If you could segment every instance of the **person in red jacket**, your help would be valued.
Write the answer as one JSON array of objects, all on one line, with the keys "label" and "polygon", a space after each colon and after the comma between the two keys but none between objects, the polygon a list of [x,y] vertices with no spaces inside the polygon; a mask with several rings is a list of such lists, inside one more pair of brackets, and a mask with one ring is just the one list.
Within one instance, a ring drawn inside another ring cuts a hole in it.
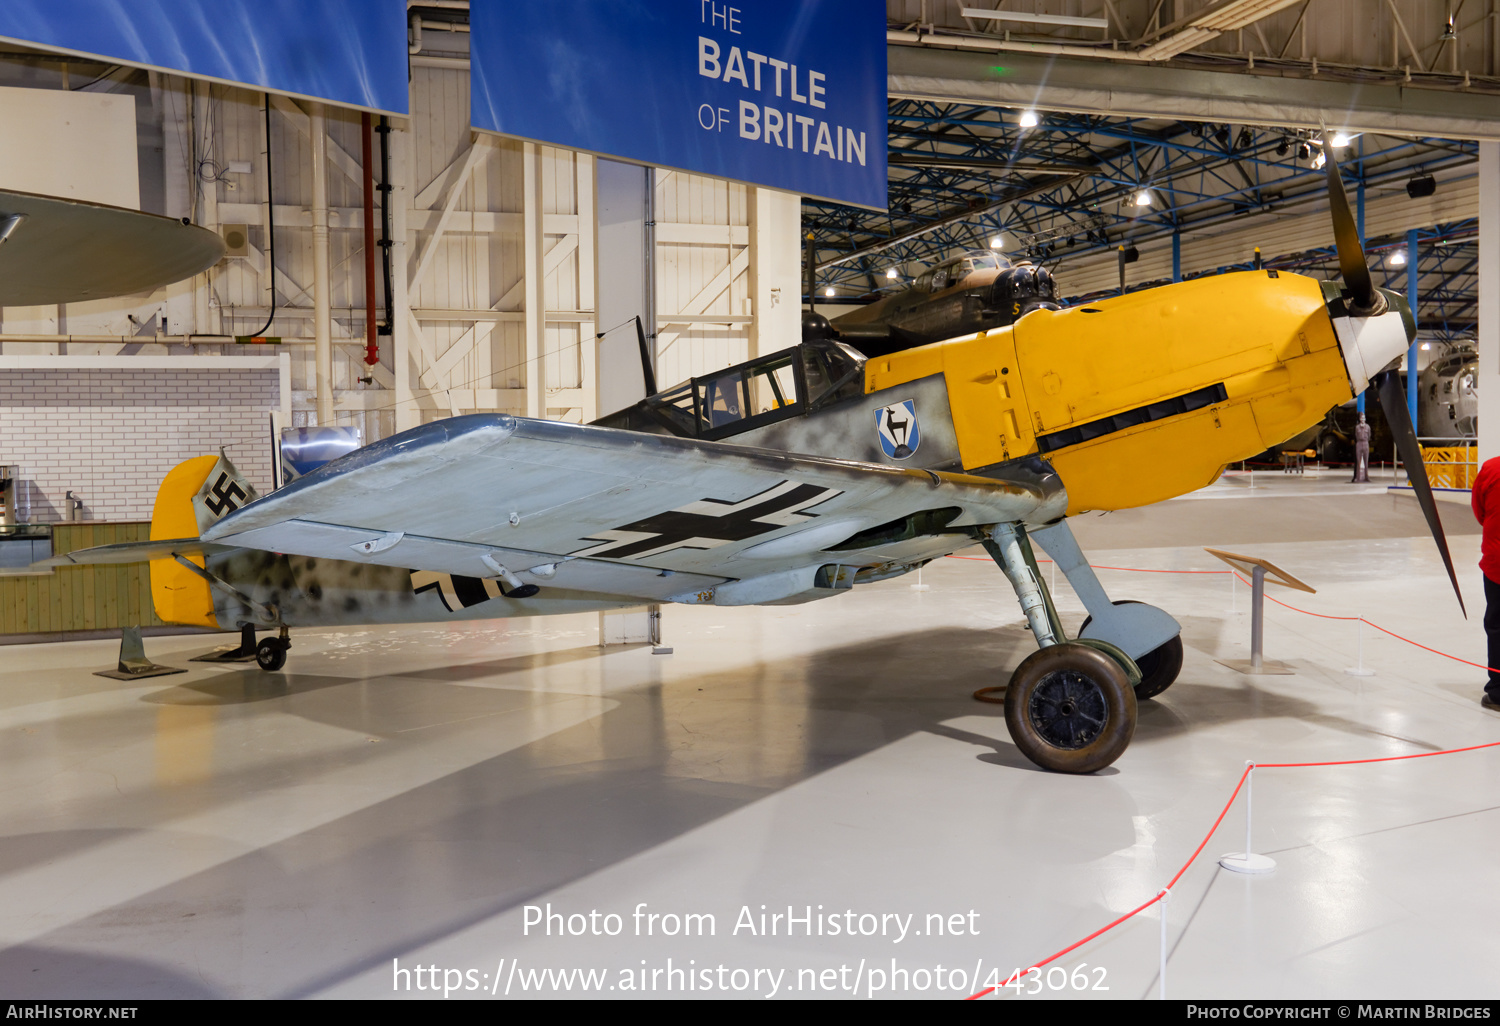
[{"label": "person in red jacket", "polygon": [[1479,565],[1483,575],[1486,610],[1483,623],[1488,639],[1487,665],[1490,669],[1481,704],[1486,708],[1500,711],[1500,456],[1485,461],[1473,483],[1471,495],[1471,507],[1482,528],[1481,559]]}]

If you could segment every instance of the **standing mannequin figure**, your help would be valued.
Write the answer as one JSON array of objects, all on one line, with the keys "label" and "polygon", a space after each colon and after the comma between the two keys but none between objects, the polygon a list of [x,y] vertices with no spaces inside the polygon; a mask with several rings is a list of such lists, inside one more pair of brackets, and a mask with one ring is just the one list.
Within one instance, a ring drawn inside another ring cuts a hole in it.
[{"label": "standing mannequin figure", "polygon": [[1371,430],[1362,412],[1359,416],[1359,421],[1355,428],[1355,463],[1354,474],[1351,483],[1369,483],[1368,472]]}]

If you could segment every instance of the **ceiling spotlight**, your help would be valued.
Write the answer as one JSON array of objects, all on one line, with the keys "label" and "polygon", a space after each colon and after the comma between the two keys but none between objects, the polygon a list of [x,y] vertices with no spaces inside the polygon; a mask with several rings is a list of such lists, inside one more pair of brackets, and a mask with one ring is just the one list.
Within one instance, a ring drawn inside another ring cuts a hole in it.
[{"label": "ceiling spotlight", "polygon": [[835,294],[835,289],[831,286],[826,288],[824,293],[826,297],[833,297]]},{"label": "ceiling spotlight", "polygon": [[1004,239],[1003,235],[998,235],[990,239],[989,247],[994,250],[999,250],[1003,249],[1004,243]]},{"label": "ceiling spotlight", "polygon": [[1423,351],[1429,351],[1431,348],[1431,342],[1422,342],[1419,348]]},{"label": "ceiling spotlight", "polygon": [[1399,249],[1392,252],[1388,260],[1388,266],[1397,267],[1405,266],[1407,262],[1407,258],[1406,253]]},{"label": "ceiling spotlight", "polygon": [[1305,143],[1299,143],[1296,152],[1297,159],[1307,159],[1310,154],[1309,146]]},{"label": "ceiling spotlight", "polygon": [[1228,126],[1220,126],[1215,133],[1215,138],[1220,144],[1227,145],[1230,139],[1230,131]]},{"label": "ceiling spotlight", "polygon": [[1135,206],[1140,207],[1150,207],[1152,204],[1152,198],[1148,189],[1141,189],[1136,195],[1134,201]]},{"label": "ceiling spotlight", "polygon": [[1315,169],[1322,169],[1326,163],[1326,156],[1320,149],[1312,161],[1312,167]]},{"label": "ceiling spotlight", "polygon": [[1353,138],[1344,132],[1338,132],[1333,136],[1332,145],[1337,148],[1343,148],[1348,146]]},{"label": "ceiling spotlight", "polygon": [[1286,137],[1282,137],[1278,143],[1276,152],[1278,156],[1285,157],[1288,153],[1290,149],[1290,142]]},{"label": "ceiling spotlight", "polygon": [[899,276],[897,269],[893,267],[887,270],[885,275],[888,280],[896,280]]},{"label": "ceiling spotlight", "polygon": [[1242,128],[1237,138],[1237,148],[1242,149],[1249,148],[1253,143],[1253,136],[1248,128]]},{"label": "ceiling spotlight", "polygon": [[1427,197],[1433,195],[1436,189],[1436,182],[1434,177],[1428,173],[1411,178],[1406,185],[1406,190],[1409,196],[1414,199]]},{"label": "ceiling spotlight", "polygon": [[1039,123],[1038,115],[1033,110],[1027,110],[1022,112],[1019,118],[1019,126],[1024,129],[1036,127]]}]

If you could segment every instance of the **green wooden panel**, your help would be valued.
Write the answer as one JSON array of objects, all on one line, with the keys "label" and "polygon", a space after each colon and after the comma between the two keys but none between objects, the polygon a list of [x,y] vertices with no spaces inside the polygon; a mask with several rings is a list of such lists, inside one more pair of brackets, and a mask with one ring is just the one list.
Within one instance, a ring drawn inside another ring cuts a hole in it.
[{"label": "green wooden panel", "polygon": [[[138,564],[59,568],[49,575],[0,575],[0,633],[39,633],[114,628],[133,625],[150,626],[162,625],[153,608],[147,564]],[[53,524],[53,553],[58,555],[92,546],[149,539],[149,522]]]}]

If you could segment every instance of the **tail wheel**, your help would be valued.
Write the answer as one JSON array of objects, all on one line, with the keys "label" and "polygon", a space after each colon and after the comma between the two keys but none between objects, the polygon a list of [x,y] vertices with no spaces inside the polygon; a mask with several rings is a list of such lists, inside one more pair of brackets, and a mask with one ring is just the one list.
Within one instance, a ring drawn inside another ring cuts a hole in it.
[{"label": "tail wheel", "polygon": [[287,656],[287,645],[281,639],[274,637],[268,637],[261,640],[256,649],[256,660],[259,667],[263,670],[270,672],[278,671],[284,666]]},{"label": "tail wheel", "polygon": [[1005,717],[1014,743],[1030,760],[1048,770],[1069,773],[1090,773],[1110,765],[1124,752],[1133,735],[1137,717],[1136,697],[1121,666],[1103,652],[1085,645],[1066,643],[1042,648],[1027,658],[1013,673],[1005,697]]},{"label": "tail wheel", "polygon": [[[1137,700],[1150,699],[1162,693],[1175,682],[1182,668],[1184,653],[1182,638],[1178,635],[1135,660],[1142,676],[1142,681],[1133,688]],[[1081,625],[1080,633],[1093,621],[1090,615]],[[1134,600],[1120,600],[1116,605],[1135,604]]]}]

